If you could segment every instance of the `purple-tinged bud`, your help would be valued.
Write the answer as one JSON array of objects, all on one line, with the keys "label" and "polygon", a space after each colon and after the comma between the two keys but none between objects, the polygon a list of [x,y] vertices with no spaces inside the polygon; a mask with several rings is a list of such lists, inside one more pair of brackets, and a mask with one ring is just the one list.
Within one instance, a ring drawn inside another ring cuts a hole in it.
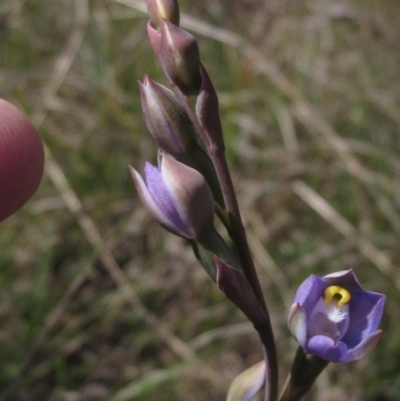
[{"label": "purple-tinged bud", "polygon": [[146,4],[147,8],[151,21],[155,27],[159,28],[161,24],[162,18],[170,22],[175,25],[179,26],[179,21],[180,17],[178,1],[174,0],[146,0]]},{"label": "purple-tinged bud", "polygon": [[336,362],[349,362],[359,359],[374,348],[382,333],[378,328],[381,318],[385,301],[385,295],[363,290],[352,269],[332,274],[321,278],[312,275],[302,283],[297,292],[289,314],[288,323],[290,331],[297,340],[305,352],[315,355],[327,361]]},{"label": "purple-tinged bud", "polygon": [[191,240],[198,238],[203,231],[213,227],[214,211],[214,203],[211,191],[202,175],[195,170],[177,161],[165,154],[159,154],[159,168],[146,162],[145,169],[145,180],[143,180],[139,173],[130,166],[130,171],[142,201],[144,205],[153,218],[162,226],[171,232],[186,239]]},{"label": "purple-tinged bud", "polygon": [[186,152],[196,144],[196,133],[194,127],[182,106],[173,92],[167,88],[153,81],[149,77],[145,76],[143,82],[138,82],[141,95],[142,108],[146,124],[149,131],[156,142],[161,148],[174,155],[177,155]]},{"label": "purple-tinged bud", "polygon": [[201,77],[199,69],[200,61],[200,54],[198,44],[196,40],[191,34],[167,21],[163,20],[161,24],[161,43],[157,54],[165,74],[185,95],[197,95],[201,85]]},{"label": "purple-tinged bud", "polygon": [[213,258],[217,268],[217,272],[216,281],[218,286],[225,294],[247,317],[253,324],[256,329],[264,328],[268,323],[268,318],[264,310],[261,306],[256,297],[253,290],[242,271],[229,265],[221,259],[214,255]]},{"label": "purple-tinged bud", "polygon": [[218,98],[216,92],[207,72],[202,64],[200,62],[200,70],[202,81],[201,87],[196,102],[196,113],[200,123],[204,130],[205,130],[210,142],[222,146],[223,144],[223,133],[220,119]]}]

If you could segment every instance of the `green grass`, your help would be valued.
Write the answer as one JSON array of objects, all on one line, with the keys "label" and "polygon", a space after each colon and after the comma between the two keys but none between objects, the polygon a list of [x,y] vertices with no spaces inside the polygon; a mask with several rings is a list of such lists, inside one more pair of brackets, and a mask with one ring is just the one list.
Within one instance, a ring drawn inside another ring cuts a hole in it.
[{"label": "green grass", "polygon": [[[240,313],[227,302],[193,258],[190,248],[181,240],[168,234],[151,221],[140,203],[127,169],[129,163],[140,169],[145,160],[155,161],[156,147],[147,134],[142,117],[136,81],[146,75],[165,83],[146,36],[146,15],[140,11],[141,2],[109,0],[6,0],[0,8],[0,95],[28,113],[47,146],[46,173],[36,196],[19,212],[0,225],[0,400],[32,401],[135,400],[222,400],[232,378],[262,357],[257,337]],[[307,400],[397,400],[400,392],[400,344],[398,336],[400,206],[399,202],[400,142],[400,55],[398,51],[400,4],[397,0],[376,1],[215,1],[182,1],[181,11],[196,21],[182,24],[198,37],[203,61],[218,90],[230,164],[260,277],[275,326],[282,378],[287,374],[296,345],[286,329],[286,314],[297,286],[309,273],[322,274],[353,267],[366,289],[384,292],[388,298],[383,322],[384,336],[373,353],[356,364],[329,366]]]}]

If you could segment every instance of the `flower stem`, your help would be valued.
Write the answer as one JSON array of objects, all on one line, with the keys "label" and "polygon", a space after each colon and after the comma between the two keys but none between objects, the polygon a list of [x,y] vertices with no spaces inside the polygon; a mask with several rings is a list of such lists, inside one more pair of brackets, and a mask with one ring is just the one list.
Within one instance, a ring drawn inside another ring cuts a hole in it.
[{"label": "flower stem", "polygon": [[279,401],[298,401],[309,391],[316,379],[329,363],[329,361],[324,360],[315,355],[307,354],[300,346],[296,353],[293,363],[291,373],[288,377],[284,386],[282,393],[279,398]]},{"label": "flower stem", "polygon": [[[213,136],[208,133],[204,130],[190,106],[187,98],[173,82],[170,82],[175,93],[178,97],[185,110],[206,147],[215,168],[221,187],[228,216],[230,229],[229,234],[236,248],[242,269],[256,296],[258,301],[266,313],[269,319],[269,314],[251,254],[247,239],[231,177],[225,154],[225,145],[222,137],[217,140],[213,140]],[[277,401],[278,368],[276,350],[272,327],[268,318],[269,324],[265,327],[257,330],[264,348],[267,369],[266,378],[267,377],[265,399],[267,401]]]}]

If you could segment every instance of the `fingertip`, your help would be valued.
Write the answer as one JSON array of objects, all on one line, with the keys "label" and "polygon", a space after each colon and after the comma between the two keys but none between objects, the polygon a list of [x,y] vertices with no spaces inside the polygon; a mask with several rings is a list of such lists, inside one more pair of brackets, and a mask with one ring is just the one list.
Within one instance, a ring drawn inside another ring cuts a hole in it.
[{"label": "fingertip", "polygon": [[0,98],[0,221],[2,221],[18,210],[30,199],[37,189],[39,185],[43,174],[44,164],[44,150],[42,140],[34,127],[27,117],[14,106]]}]

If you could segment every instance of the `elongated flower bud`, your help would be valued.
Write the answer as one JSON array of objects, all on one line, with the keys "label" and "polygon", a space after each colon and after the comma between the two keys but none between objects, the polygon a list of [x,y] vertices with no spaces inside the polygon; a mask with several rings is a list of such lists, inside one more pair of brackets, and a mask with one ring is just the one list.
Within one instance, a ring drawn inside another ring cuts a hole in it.
[{"label": "elongated flower bud", "polygon": [[158,56],[165,74],[172,82],[176,84],[183,93],[187,95],[197,95],[201,84],[201,77],[199,69],[200,55],[198,44],[196,40],[191,34],[167,21],[163,20],[161,24],[161,40],[158,52]]},{"label": "elongated flower bud", "polygon": [[229,265],[217,256],[214,256],[214,260],[217,268],[217,274],[216,281],[218,286],[225,294],[248,318],[253,324],[256,329],[260,329],[268,324],[268,318],[258,301],[251,286],[248,282],[243,272]]},{"label": "elongated flower bud", "polygon": [[174,155],[178,155],[187,151],[196,144],[196,135],[194,127],[182,106],[172,91],[165,87],[153,81],[145,75],[143,83],[138,82],[141,96],[142,109],[147,127],[150,133],[156,142],[161,148]]},{"label": "elongated flower bud", "polygon": [[179,26],[179,21],[180,17],[178,1],[174,0],[146,0],[146,4],[147,8],[151,21],[155,27],[159,28],[161,24],[162,18],[170,22],[175,25]]},{"label": "elongated flower bud", "polygon": [[188,240],[193,240],[200,236],[203,231],[213,226],[214,212],[214,202],[210,189],[202,175],[195,170],[183,164],[164,154],[160,154],[158,169],[147,162],[145,166],[145,181],[137,171],[130,167],[131,174],[144,205],[153,218],[162,226],[173,233]]}]

